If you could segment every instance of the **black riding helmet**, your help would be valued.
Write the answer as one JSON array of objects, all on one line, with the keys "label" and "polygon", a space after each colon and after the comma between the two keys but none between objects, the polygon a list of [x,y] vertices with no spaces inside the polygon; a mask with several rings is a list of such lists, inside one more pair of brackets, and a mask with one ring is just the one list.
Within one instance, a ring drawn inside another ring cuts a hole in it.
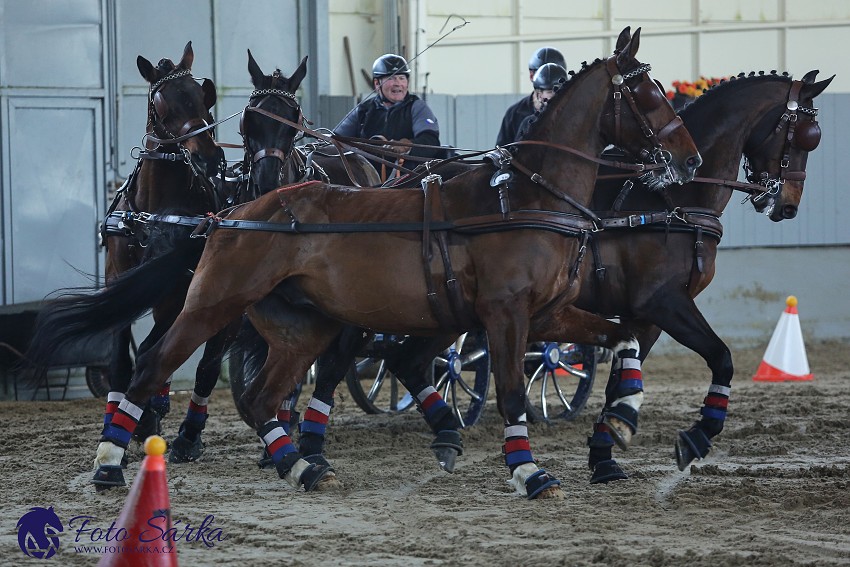
[{"label": "black riding helmet", "polygon": [[566,81],[567,73],[564,67],[556,63],[546,63],[539,68],[535,73],[532,80],[534,89],[545,90],[553,90],[556,85]]},{"label": "black riding helmet", "polygon": [[409,77],[411,71],[405,59],[398,55],[388,53],[377,58],[373,64],[372,71],[373,78],[380,78],[400,74],[404,75]]},{"label": "black riding helmet", "polygon": [[542,66],[548,63],[555,63],[566,69],[566,63],[564,57],[559,50],[552,47],[544,47],[537,50],[530,59],[528,67],[530,71],[536,71]]}]

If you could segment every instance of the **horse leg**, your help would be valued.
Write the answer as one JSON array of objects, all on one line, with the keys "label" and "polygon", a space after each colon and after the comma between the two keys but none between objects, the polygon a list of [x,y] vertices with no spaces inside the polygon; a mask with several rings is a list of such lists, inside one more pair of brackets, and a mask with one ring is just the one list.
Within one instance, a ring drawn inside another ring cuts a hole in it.
[{"label": "horse leg", "polygon": [[177,437],[171,442],[169,457],[169,462],[174,463],[192,462],[200,458],[205,448],[200,435],[204,429],[208,415],[208,403],[213,390],[220,376],[222,359],[238,328],[238,321],[218,333],[210,340],[206,342],[202,358],[196,370],[196,377],[194,386],[186,416],[180,426]]},{"label": "horse leg", "polygon": [[330,346],[318,359],[318,364],[315,389],[304,413],[304,417],[299,426],[299,451],[308,462],[328,465],[323,453],[327,425],[330,413],[334,405],[334,393],[339,384],[343,380],[357,353],[361,351],[372,335],[359,327],[347,326],[339,333]]},{"label": "horse leg", "polygon": [[144,407],[152,395],[160,389],[171,374],[202,344],[242,313],[246,306],[244,298],[205,302],[199,297],[190,312],[183,311],[164,335],[149,348],[145,345],[140,351],[137,361],[136,373],[124,398],[119,405],[109,425],[102,434],[94,464],[96,471],[92,482],[100,490],[125,484],[120,462],[144,412]]},{"label": "horse leg", "polygon": [[454,470],[457,457],[463,453],[463,443],[459,432],[460,423],[452,410],[427,378],[430,374],[434,358],[456,339],[456,335],[428,338],[408,337],[387,359],[388,366],[412,395],[418,409],[436,436],[430,447],[434,453],[441,468],[450,473]]},{"label": "horse leg", "polygon": [[251,322],[268,344],[269,350],[265,363],[259,374],[246,390],[239,402],[244,414],[252,421],[270,456],[280,477],[296,488],[303,485],[306,491],[339,489],[341,485],[336,479],[333,469],[322,458],[311,461],[301,457],[285,428],[278,419],[277,413],[283,399],[291,395],[297,382],[305,375],[311,364],[330,344],[333,338],[339,334],[340,324],[323,316],[312,309],[290,306],[280,299],[268,297],[251,308],[249,315]]},{"label": "horse leg", "polygon": [[108,377],[110,385],[103,421],[103,430],[109,425],[118,406],[123,398],[133,373],[132,362],[129,353],[131,338],[131,327],[125,327],[114,334],[108,369]]},{"label": "horse leg", "polygon": [[683,288],[679,293],[658,293],[642,315],[660,327],[679,343],[697,353],[704,359],[712,374],[711,384],[700,411],[701,417],[689,429],[679,432],[675,444],[675,451],[678,469],[683,470],[694,460],[706,457],[711,447],[711,439],[720,433],[724,427],[734,370],[731,353],[727,345],[718,337],[690,297]]},{"label": "horse leg", "polygon": [[[612,371],[609,375],[609,380],[606,386],[606,399],[601,413],[593,427],[592,435],[588,437],[587,444],[589,449],[588,464],[591,471],[590,483],[595,484],[628,479],[627,475],[612,456],[612,449],[615,444],[615,440],[611,433],[609,426],[605,421],[609,408],[615,402],[622,372],[615,372],[612,365]],[[629,329],[637,338],[640,350],[639,359],[642,363],[660,335],[661,329],[647,322],[640,322],[623,318],[620,323]]]},{"label": "horse leg", "polygon": [[523,371],[524,352],[528,341],[529,321],[522,318],[522,308],[513,297],[504,300],[476,306],[488,335],[497,396],[497,405],[505,423],[503,452],[505,463],[511,475],[508,482],[518,494],[530,498],[565,498],[559,481],[537,465],[532,455],[525,413],[525,379]]}]

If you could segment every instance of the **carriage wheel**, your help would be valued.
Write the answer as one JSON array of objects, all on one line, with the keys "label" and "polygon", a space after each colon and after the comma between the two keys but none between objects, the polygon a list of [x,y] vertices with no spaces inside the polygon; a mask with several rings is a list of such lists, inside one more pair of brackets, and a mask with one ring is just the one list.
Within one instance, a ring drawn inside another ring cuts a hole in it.
[{"label": "carriage wheel", "polygon": [[104,398],[110,392],[110,386],[108,370],[108,366],[87,366],[85,372],[85,377],[88,388],[93,395],[98,398]]},{"label": "carriage wheel", "polygon": [[571,420],[577,417],[586,404],[592,389],[597,365],[597,360],[594,347],[569,343],[534,343],[530,351],[526,353],[524,367],[528,382],[526,388],[526,405],[527,417],[530,422],[548,421],[555,419]]},{"label": "carriage wheel", "polygon": [[388,349],[395,348],[404,338],[393,335],[377,334],[365,347],[362,357],[357,357],[346,375],[346,382],[353,399],[362,410],[369,414],[395,413],[407,410],[414,405],[414,400],[397,378],[387,367],[384,357]]},{"label": "carriage wheel", "polygon": [[435,389],[440,392],[447,404],[452,408],[462,427],[474,425],[479,419],[486,403],[490,380],[491,363],[486,331],[464,333],[443,355],[435,358],[433,368],[433,381]]}]

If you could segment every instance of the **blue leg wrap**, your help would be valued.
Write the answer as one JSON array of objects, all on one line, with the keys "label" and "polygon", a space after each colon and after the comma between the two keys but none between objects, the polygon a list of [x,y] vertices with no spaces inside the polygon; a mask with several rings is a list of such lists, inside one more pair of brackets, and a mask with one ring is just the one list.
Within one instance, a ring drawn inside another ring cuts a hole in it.
[{"label": "blue leg wrap", "polygon": [[527,499],[535,499],[540,493],[548,488],[555,486],[560,486],[560,481],[557,479],[549,475],[544,469],[540,469],[527,478],[525,482],[527,493]]}]

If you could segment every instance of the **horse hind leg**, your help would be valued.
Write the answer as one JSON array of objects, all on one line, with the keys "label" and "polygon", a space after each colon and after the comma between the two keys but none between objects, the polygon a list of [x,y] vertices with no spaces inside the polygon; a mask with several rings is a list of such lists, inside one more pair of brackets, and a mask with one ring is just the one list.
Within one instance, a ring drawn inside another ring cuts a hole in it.
[{"label": "horse hind leg", "polygon": [[459,431],[461,424],[454,412],[426,377],[430,374],[430,368],[435,357],[458,337],[455,335],[430,338],[422,338],[410,337],[395,351],[387,359],[388,366],[412,395],[417,406],[435,436],[430,446],[439,464],[440,468],[450,473],[454,471],[457,458],[463,454],[463,442]]},{"label": "horse hind leg", "polygon": [[601,423],[606,427],[613,440],[620,449],[627,450],[633,436],[637,432],[639,412],[644,398],[639,344],[635,339],[624,343],[621,343],[614,348],[614,353],[608,385],[606,389],[606,407],[602,414]]},{"label": "horse hind leg", "polygon": [[325,462],[311,462],[303,458],[293,443],[285,425],[279,421],[278,412],[284,399],[291,395],[296,383],[304,376],[312,363],[327,347],[339,331],[340,325],[312,310],[290,306],[281,300],[270,297],[250,308],[249,317],[253,325],[268,344],[269,348],[265,363],[259,374],[245,392],[239,402],[244,414],[253,422],[280,477],[295,488],[304,487],[305,491],[317,491],[337,490],[342,486],[336,478],[335,471]]}]

